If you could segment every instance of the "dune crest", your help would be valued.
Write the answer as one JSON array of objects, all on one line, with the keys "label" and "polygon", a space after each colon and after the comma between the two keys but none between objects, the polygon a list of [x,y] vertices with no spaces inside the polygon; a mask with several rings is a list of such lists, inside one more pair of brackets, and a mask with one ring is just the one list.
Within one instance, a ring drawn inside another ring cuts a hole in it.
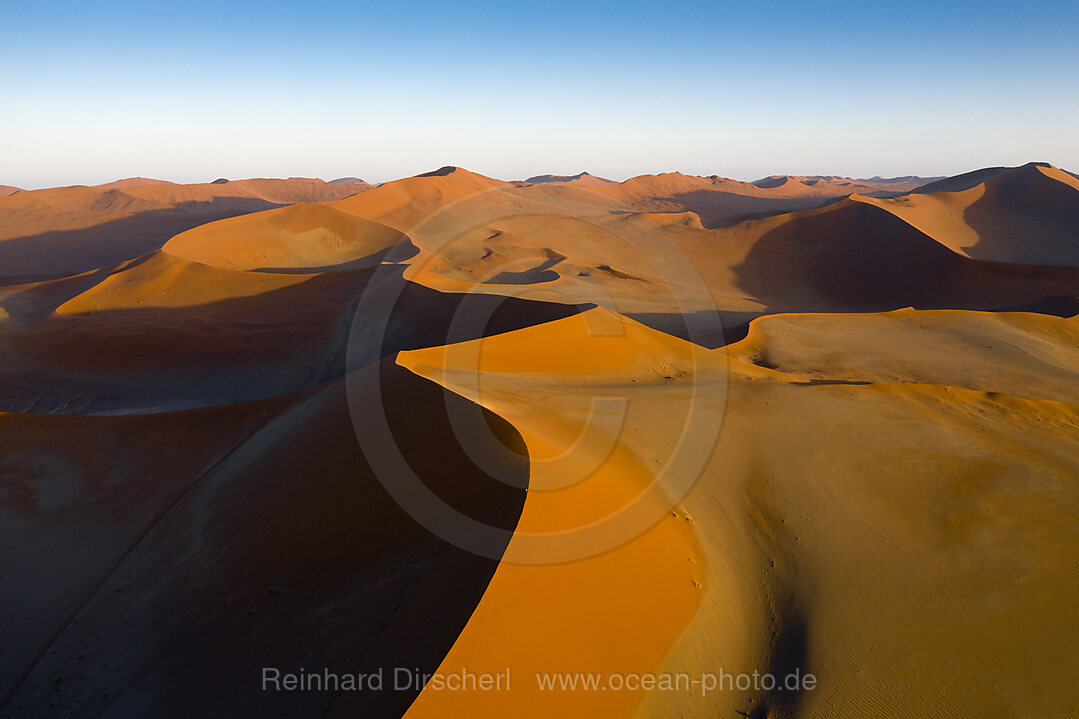
[{"label": "dune crest", "polygon": [[297,269],[323,270],[336,267],[354,269],[377,265],[390,249],[400,244],[410,244],[402,233],[384,225],[319,204],[300,203],[283,208],[209,223],[176,236],[163,245],[162,252],[185,259],[227,269],[275,271]]}]

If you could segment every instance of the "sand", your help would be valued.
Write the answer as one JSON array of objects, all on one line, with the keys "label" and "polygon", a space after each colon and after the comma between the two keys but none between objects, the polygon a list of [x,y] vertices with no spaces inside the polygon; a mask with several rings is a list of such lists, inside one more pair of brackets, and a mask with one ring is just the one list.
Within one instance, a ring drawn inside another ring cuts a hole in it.
[{"label": "sand", "polygon": [[[1074,431],[1078,424],[1074,321],[1031,314],[907,311],[880,315],[783,315],[755,321],[747,338],[718,353],[731,356],[730,396],[716,453],[681,508],[704,551],[692,552],[694,580],[704,591],[693,622],[662,666],[669,671],[812,669],[831,678],[803,696],[725,692],[709,697],[654,692],[642,704],[643,715],[711,716],[759,710],[804,716],[933,716],[949,711],[971,716],[1022,712],[1033,705],[1063,709],[1077,700],[1067,680],[1068,640],[1047,641],[1034,651],[1023,635],[1006,645],[986,636],[987,625],[1010,636],[1008,627],[1077,628],[1067,605],[1045,599],[1068,592],[1079,576],[1055,563],[1054,543],[1079,541],[1068,519],[1077,501],[1070,479],[1076,475]],[[568,319],[555,324],[481,340],[483,347],[457,352],[480,377],[478,393],[468,370],[457,369],[448,349],[403,353],[398,362],[490,407],[520,428],[533,458],[533,478],[544,478],[543,456],[572,447],[586,409],[569,410],[581,389],[627,395],[633,408],[619,435],[638,458],[670,456],[657,437],[677,416],[685,382],[658,379],[655,368],[634,364],[644,357],[669,356],[662,372],[679,373],[677,346],[665,352],[636,335],[644,329],[630,324],[631,357],[600,346],[576,357]],[[493,642],[511,638],[496,656],[533,673],[568,665],[584,650],[567,648],[559,660],[557,631],[590,637],[586,671],[657,671],[619,640],[597,641],[604,627],[637,627],[639,604],[605,600],[629,590],[597,593],[595,583],[577,580],[581,592],[569,594],[558,571],[513,564],[512,547],[441,671],[483,665]],[[612,714],[641,699],[598,692],[538,693],[528,684],[515,696],[470,696],[459,701],[491,717],[512,707],[525,716]],[[560,510],[549,496],[528,494],[518,533],[550,512],[561,520],[580,511],[581,499]],[[636,544],[574,566],[615,586],[623,575],[609,567]],[[453,715],[456,697],[430,694],[413,706],[413,716]],[[1000,692],[983,692],[983,675],[960,669],[987,661]],[[679,605],[675,581],[659,612],[667,620]],[[606,608],[602,627],[595,627],[589,607],[594,600]],[[707,386],[700,399],[722,405],[721,393]],[[586,314],[573,319],[584,338]],[[511,616],[539,616],[517,624]]]},{"label": "sand", "polygon": [[[1060,168],[1037,163],[940,179],[773,175],[752,183],[668,173],[615,182],[583,173],[505,182],[452,166],[378,186],[297,178],[184,185],[138,177],[104,185],[17,192],[0,199],[0,499],[4,667],[0,716],[250,714],[445,717],[884,717],[1069,716],[1079,711],[1074,655],[1075,616],[1079,434],[1079,180]],[[513,672],[512,689],[492,692],[261,693],[256,680],[265,664],[361,672],[402,665],[423,672]],[[378,396],[387,413],[392,445],[444,503],[499,530],[480,558],[419,525],[384,489],[380,449],[356,438]],[[685,672],[694,677],[719,672],[813,673],[813,690],[540,691],[535,674]]]},{"label": "sand", "polygon": [[978,183],[983,174],[963,182],[945,181],[923,187],[915,194],[891,200],[878,200],[874,203],[886,209],[956,251],[976,259],[1042,265],[1079,265],[1079,220],[1075,198],[1079,190],[1079,181],[1072,174],[1036,162],[1016,168],[1003,168]]},{"label": "sand", "polygon": [[77,186],[18,192],[5,197],[0,192],[0,286],[65,277],[94,269],[113,266],[160,248],[173,235],[211,221],[299,202],[313,202],[344,198],[365,190],[368,185],[334,184],[306,178],[245,180],[221,184],[182,185],[163,181],[133,178],[95,187]]},{"label": "sand", "polygon": [[410,244],[407,238],[392,228],[314,203],[299,203],[277,210],[234,218],[204,225],[170,239],[161,250],[165,253],[211,266],[230,269],[272,271],[301,269],[308,270],[372,267],[378,264],[389,250],[399,243]]}]

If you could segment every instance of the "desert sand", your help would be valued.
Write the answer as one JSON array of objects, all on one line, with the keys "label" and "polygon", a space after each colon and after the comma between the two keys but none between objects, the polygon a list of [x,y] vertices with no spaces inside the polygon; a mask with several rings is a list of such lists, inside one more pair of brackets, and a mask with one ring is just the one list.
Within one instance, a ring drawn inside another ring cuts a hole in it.
[{"label": "desert sand", "polygon": [[109,268],[125,260],[134,259],[162,246],[171,236],[209,221],[296,203],[326,201],[350,196],[369,188],[367,184],[335,184],[307,178],[241,180],[233,182],[184,185],[143,178],[131,178],[95,187],[80,186],[13,192],[0,191],[0,274],[4,284],[60,278],[93,269]]},{"label": "desert sand", "polygon": [[[4,582],[0,717],[77,716],[672,717],[909,717],[1070,716],[1079,713],[1076,667],[1079,473],[1079,180],[1044,162],[941,179],[772,175],[754,182],[666,173],[613,181],[585,173],[503,181],[451,166],[373,187],[359,180],[246,180],[188,185],[135,177],[102,186],[16,191],[0,198],[0,561]],[[424,688],[369,692],[262,692],[258,681],[263,666],[366,674],[395,666],[439,676],[512,670],[513,686],[495,691]],[[813,688],[542,689],[537,674],[703,674],[813,674]],[[482,550],[428,522],[393,487],[407,472],[448,510],[484,527]]]}]

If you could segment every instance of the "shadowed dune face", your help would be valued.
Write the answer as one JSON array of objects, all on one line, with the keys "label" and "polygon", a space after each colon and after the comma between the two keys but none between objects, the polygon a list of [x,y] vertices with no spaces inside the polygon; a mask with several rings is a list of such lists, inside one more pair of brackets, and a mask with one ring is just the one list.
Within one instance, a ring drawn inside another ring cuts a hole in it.
[{"label": "shadowed dune face", "polygon": [[891,197],[918,186],[918,177],[906,182],[896,182],[842,178],[774,176],[748,183],[712,176],[707,178],[667,173],[636,177],[619,184],[593,184],[590,189],[617,199],[638,210],[649,212],[691,212],[697,214],[705,227],[714,228],[731,226],[741,222],[821,206],[856,192],[876,197]]},{"label": "shadowed dune face", "polygon": [[820,206],[835,199],[814,197],[810,198],[797,197],[791,198],[749,197],[737,193],[708,190],[699,190],[675,195],[669,201],[673,207],[683,208],[698,215],[703,225],[709,228],[730,226],[745,221]]},{"label": "shadowed dune face", "polygon": [[1076,197],[1079,193],[1079,181],[1069,173],[1047,165],[1032,163],[1018,168],[993,168],[927,185],[911,195],[874,202],[958,252],[974,259],[1043,265],[1079,266],[1079,220]]},{"label": "shadowed dune face", "polygon": [[[665,173],[615,183],[585,174],[507,183],[451,166],[376,187],[293,178],[185,186],[137,177],[96,188],[64,188],[0,197],[0,218],[13,218],[0,237],[0,516],[1,611],[0,716],[285,715],[450,717],[581,716],[925,717],[1059,715],[1079,706],[1074,683],[1075,565],[1058,560],[1076,550],[1079,268],[1074,260],[1079,185],[1072,174],[1042,165],[982,170],[909,192],[919,179],[772,176],[756,183]],[[539,691],[536,672],[718,672],[812,672],[820,683],[811,691]],[[260,692],[261,666],[358,674],[386,670],[513,672],[512,691]],[[381,453],[388,447],[448,506],[499,531],[480,557],[446,541],[390,497]],[[632,503],[648,525],[594,552],[605,518]],[[362,434],[381,410],[390,432],[383,447]],[[674,459],[687,447],[701,455],[692,470]]]},{"label": "shadowed dune face", "polygon": [[[235,272],[187,262],[160,253],[109,277],[58,307],[56,313],[26,325],[0,323],[0,336],[6,348],[8,380],[0,391],[6,411],[85,413],[143,412],[187,408],[262,398],[308,387],[341,376],[355,305],[365,291],[394,298],[388,332],[371,340],[378,348],[375,358],[391,356],[400,350],[464,340],[560,318],[578,311],[577,306],[498,296],[440,292],[403,279],[401,266],[386,265],[381,269],[338,271],[312,275]],[[451,327],[466,301],[468,313],[483,318],[482,323],[457,324],[457,334],[450,340]],[[47,372],[51,378],[45,385],[33,379]]]},{"label": "shadowed dune face", "polygon": [[0,194],[0,284],[13,284],[57,278],[118,264],[160,248],[171,236],[205,223],[298,202],[326,201],[350,196],[367,189],[366,185],[333,184],[301,178],[285,180],[248,180],[221,185],[185,185],[136,178],[94,188],[81,186],[20,192],[7,197]]},{"label": "shadowed dune face", "polygon": [[549,183],[570,183],[580,186],[591,186],[617,184],[613,181],[605,178],[595,176],[587,172],[582,172],[575,175],[562,176],[558,175],[539,175],[528,178],[525,182],[532,184]]},{"label": "shadowed dune face", "polygon": [[844,201],[823,210],[798,214],[760,236],[737,270],[739,285],[774,311],[881,311],[906,307],[992,310],[1015,307],[1060,295],[1072,296],[1079,293],[1079,270],[1071,268],[1048,268],[974,261],[963,257],[885,211],[863,203]]},{"label": "shadowed dune face", "polygon": [[[51,702],[85,715],[131,715],[164,710],[170,716],[201,712],[310,714],[360,709],[372,716],[400,716],[417,691],[380,692],[356,706],[351,697],[313,691],[286,698],[260,690],[261,667],[338,666],[356,672],[373,672],[388,662],[432,673],[464,624],[497,565],[434,539],[396,506],[372,475],[352,433],[341,380],[315,391],[252,404],[138,418],[66,418],[2,415],[4,453],[0,475],[17,500],[3,504],[5,578],[20,589],[4,595],[6,615],[37,606],[33,626],[6,625],[4,711],[33,714]],[[391,364],[380,373],[395,439],[425,482],[461,510],[511,531],[516,524],[524,492],[496,481],[472,463],[457,444],[446,414],[463,400]],[[521,437],[505,422],[488,413],[480,419],[494,434],[483,458],[501,477],[528,474]],[[57,597],[40,570],[67,584],[68,591]],[[51,677],[63,676],[63,696],[56,697]],[[141,451],[129,443],[141,437]]]},{"label": "shadowed dune face", "polygon": [[1055,168],[1027,166],[1018,171],[987,182],[984,193],[965,210],[964,219],[978,235],[978,242],[965,250],[971,257],[1013,262],[1024,262],[1034,264],[1079,266],[1079,180]]},{"label": "shadowed dune face", "polygon": [[[43,231],[17,230],[26,234],[0,240],[0,282],[7,285],[61,278],[95,269],[112,267],[159,249],[174,235],[208,222],[245,213],[262,211],[277,206],[264,200],[256,199],[242,203],[215,200],[195,206],[144,211],[131,215],[104,218],[101,222],[78,228]],[[47,211],[42,217],[53,217]]]}]

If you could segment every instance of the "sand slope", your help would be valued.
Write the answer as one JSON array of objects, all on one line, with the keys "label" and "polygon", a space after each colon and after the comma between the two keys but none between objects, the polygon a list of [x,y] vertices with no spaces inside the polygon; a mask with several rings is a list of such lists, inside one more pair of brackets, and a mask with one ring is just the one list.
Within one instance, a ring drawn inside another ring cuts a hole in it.
[{"label": "sand slope", "polygon": [[695,212],[707,227],[725,227],[747,220],[819,206],[833,200],[856,193],[885,196],[892,196],[920,183],[914,182],[906,185],[886,182],[862,181],[831,177],[805,177],[778,175],[748,183],[712,175],[708,177],[688,176],[677,172],[633,177],[620,184],[595,186],[591,189],[618,199],[638,210],[650,212]]},{"label": "sand slope", "polygon": [[[678,419],[679,406],[650,401],[656,383],[675,383],[693,368],[722,376],[726,364],[712,354],[598,308],[573,317],[461,345],[401,353],[397,362],[493,409],[521,431],[531,462],[529,490],[517,531],[485,595],[439,670],[449,674],[465,666],[480,671],[510,665],[517,679],[511,692],[423,693],[407,716],[479,716],[625,715],[643,700],[642,691],[619,693],[540,691],[533,676],[539,671],[655,671],[699,603],[702,563],[686,517],[667,511],[667,498],[651,485],[663,447],[641,448],[637,433],[647,430],[667,438],[664,424]],[[562,547],[556,533],[583,527],[615,511],[643,490],[654,507],[654,527],[628,544],[571,564],[530,564],[547,553],[571,551],[585,539],[567,536]],[[596,385],[609,400],[633,391],[629,418],[621,431],[618,421],[588,422]],[[647,621],[649,632],[632,630]]]},{"label": "sand slope", "polygon": [[[409,715],[612,715],[643,700],[641,716],[711,716],[742,712],[755,716],[985,716],[1061,711],[1079,701],[1067,679],[1068,639],[1076,621],[1060,598],[1079,578],[1072,563],[1060,568],[1053,546],[1075,547],[1079,536],[1068,518],[1079,500],[1074,484],[1079,406],[1058,401],[1075,383],[1075,321],[1027,314],[908,311],[883,315],[788,315],[756,321],[745,340],[729,348],[733,373],[718,448],[677,516],[692,530],[704,553],[691,553],[703,593],[694,619],[662,666],[671,671],[813,671],[822,683],[810,693],[718,692],[704,697],[691,693],[536,692],[531,674],[546,671],[632,672],[646,667],[640,642],[660,629],[630,630],[635,644],[601,634],[610,627],[639,627],[638,604],[621,601],[630,592],[642,601],[668,584],[657,580],[628,589],[619,553],[641,551],[633,566],[645,567],[651,533],[609,555],[568,567],[502,566],[442,667],[443,672],[505,660],[529,672],[519,697],[422,694]],[[574,444],[587,412],[577,393],[620,395],[630,401],[617,444],[646,464],[669,455],[688,392],[678,347],[631,323],[623,337],[588,328],[586,315],[481,341],[475,350],[463,346],[403,353],[397,361],[497,410],[522,431],[532,462],[533,480],[564,475],[571,459],[544,465]],[[529,493],[518,531],[580,513],[584,500],[559,510],[558,492],[535,495]],[[707,382],[692,396],[722,408],[723,393]],[[1040,633],[1036,649],[1013,628],[1022,626]],[[571,593],[566,583],[577,568],[588,570]],[[569,456],[584,463],[591,455],[586,443]],[[666,618],[677,598],[660,600]],[[661,377],[651,362],[667,361]],[[999,690],[984,691],[986,675]],[[617,450],[605,461],[617,467]]]},{"label": "sand slope", "polygon": [[1043,265],[1079,265],[1079,180],[1069,173],[1043,163],[1032,163],[1016,168],[995,168],[949,179],[922,187],[914,194],[896,199],[866,200],[886,209],[958,252],[977,259]]},{"label": "sand slope", "polygon": [[[0,474],[12,499],[2,505],[4,542],[0,554],[9,588],[2,598],[7,616],[32,614],[32,622],[6,625],[1,716],[35,716],[57,711],[104,716],[206,713],[324,714],[332,708],[348,713],[350,704],[325,693],[276,694],[259,690],[262,665],[289,671],[318,664],[367,673],[386,663],[431,671],[449,647],[496,566],[440,542],[411,521],[380,488],[353,436],[341,380],[318,390],[251,404],[137,418],[85,418],[1,415],[3,453]],[[429,486],[482,520],[512,529],[519,513],[521,492],[496,483],[463,455],[447,423],[446,412],[462,401],[391,365],[382,374],[397,442]],[[522,457],[503,446],[519,446],[520,439],[506,423],[491,417],[482,420],[497,433],[484,459],[502,475],[527,471]],[[402,713],[416,691],[387,692],[361,705],[380,717]],[[424,416],[420,433],[413,412]]]},{"label": "sand slope", "polygon": [[384,184],[359,195],[333,203],[331,207],[348,213],[375,220],[402,231],[407,232],[435,210],[476,193],[510,184],[459,168],[447,166],[428,173]]},{"label": "sand slope", "polygon": [[326,183],[320,180],[293,178],[286,180],[245,180],[219,184],[182,185],[161,181],[134,178],[98,187],[79,186],[20,192],[0,199],[0,284],[15,284],[61,277],[103,267],[110,267],[160,248],[173,235],[207,222],[298,202],[315,202],[343,198],[364,190],[366,186]]},{"label": "sand slope", "polygon": [[[346,267],[355,269],[377,265],[390,249],[400,243],[412,248],[406,236],[389,227],[313,203],[299,203],[280,209],[210,223],[176,236],[164,245],[163,252],[211,266],[242,270],[325,269]],[[398,251],[399,259],[407,259],[408,253]]]},{"label": "sand slope", "polygon": [[558,175],[546,174],[529,177],[525,182],[532,184],[547,183],[562,183],[573,184],[579,186],[592,186],[612,184],[617,184],[612,180],[593,175],[587,172],[582,172],[575,175]]}]

